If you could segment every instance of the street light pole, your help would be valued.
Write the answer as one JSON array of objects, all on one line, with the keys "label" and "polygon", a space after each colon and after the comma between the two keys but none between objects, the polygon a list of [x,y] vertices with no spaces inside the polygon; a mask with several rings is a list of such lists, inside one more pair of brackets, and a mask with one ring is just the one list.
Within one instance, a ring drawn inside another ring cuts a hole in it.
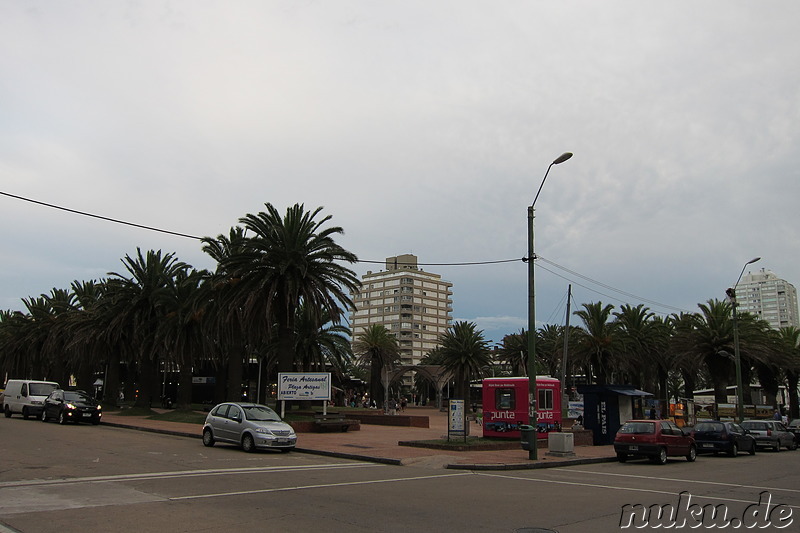
[{"label": "street light pole", "polygon": [[744,420],[744,400],[740,349],[738,331],[738,315],[737,310],[738,304],[736,296],[736,289],[747,266],[760,260],[759,256],[745,263],[734,287],[725,290],[731,302],[732,308],[732,317],[734,341],[734,354],[736,375],[737,387],[737,417],[739,424]]},{"label": "street light pole", "polygon": [[535,349],[535,292],[534,261],[535,257],[534,248],[534,207],[552,166],[563,163],[574,155],[566,151],[549,165],[533,201],[527,209],[528,231],[528,254],[524,260],[528,265],[528,367],[529,425],[534,428],[528,435],[529,460],[534,460],[538,459],[538,445],[537,428],[538,424],[536,378]]}]

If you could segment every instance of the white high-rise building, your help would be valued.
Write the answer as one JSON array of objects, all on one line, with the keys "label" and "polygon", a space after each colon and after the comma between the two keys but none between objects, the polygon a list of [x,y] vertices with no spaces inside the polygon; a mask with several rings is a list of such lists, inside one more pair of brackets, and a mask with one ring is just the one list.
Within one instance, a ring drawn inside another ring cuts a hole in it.
[{"label": "white high-rise building", "polygon": [[439,336],[450,327],[452,320],[452,283],[441,279],[440,275],[423,271],[418,267],[417,256],[410,254],[386,258],[385,271],[374,272],[368,271],[362,278],[362,286],[360,292],[351,295],[354,305],[350,319],[353,338],[364,332],[371,324],[382,324],[397,338],[400,349],[401,364],[407,365],[418,364],[421,358],[438,345]]},{"label": "white high-rise building", "polygon": [[798,311],[797,291],[791,283],[779,278],[773,272],[763,269],[755,273],[749,272],[743,276],[736,289],[738,308],[740,312],[747,312],[769,323],[771,327],[777,329],[789,326],[800,327],[800,317]]}]

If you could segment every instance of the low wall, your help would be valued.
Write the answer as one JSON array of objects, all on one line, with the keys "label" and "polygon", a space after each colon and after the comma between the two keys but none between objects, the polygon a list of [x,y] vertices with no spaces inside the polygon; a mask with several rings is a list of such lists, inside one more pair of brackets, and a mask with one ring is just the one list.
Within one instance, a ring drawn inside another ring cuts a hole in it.
[{"label": "low wall", "polygon": [[[326,432],[326,430],[322,428],[313,421],[292,421],[287,423],[293,428],[296,433],[307,433]],[[350,424],[347,431],[361,431],[360,423],[357,419],[350,418],[345,419]],[[333,432],[330,429],[329,432]]]},{"label": "low wall", "polygon": [[368,413],[348,412],[346,417],[358,420],[364,424],[410,427],[429,428],[429,416],[389,415]]}]

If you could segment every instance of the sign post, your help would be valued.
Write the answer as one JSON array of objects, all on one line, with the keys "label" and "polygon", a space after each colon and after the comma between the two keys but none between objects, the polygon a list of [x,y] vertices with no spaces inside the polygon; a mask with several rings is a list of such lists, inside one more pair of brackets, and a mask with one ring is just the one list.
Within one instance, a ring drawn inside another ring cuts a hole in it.
[{"label": "sign post", "polygon": [[308,373],[278,373],[278,394],[277,398],[281,401],[281,417],[283,418],[285,414],[285,400],[323,400],[323,414],[327,414],[327,406],[328,402],[331,398],[331,373],[319,372],[312,372]]},{"label": "sign post", "polygon": [[448,442],[451,435],[458,436],[462,436],[466,443],[467,431],[465,405],[465,401],[456,399],[449,400],[448,419]]}]

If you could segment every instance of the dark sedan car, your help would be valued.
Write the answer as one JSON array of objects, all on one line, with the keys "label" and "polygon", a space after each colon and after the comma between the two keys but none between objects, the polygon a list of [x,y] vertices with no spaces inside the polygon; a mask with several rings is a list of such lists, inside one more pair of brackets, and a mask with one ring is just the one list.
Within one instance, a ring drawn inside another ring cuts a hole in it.
[{"label": "dark sedan car", "polygon": [[65,424],[70,421],[79,422],[83,421],[90,422],[95,425],[99,424],[102,416],[102,407],[95,400],[85,393],[81,391],[68,391],[56,389],[45,400],[41,416],[41,420],[46,422],[51,418],[57,419],[60,424]]},{"label": "dark sedan car", "polygon": [[698,453],[715,453],[724,452],[731,456],[737,456],[740,451],[747,451],[753,456],[756,452],[756,443],[755,438],[739,425],[733,422],[705,421],[698,423],[693,429],[692,434],[696,443]]},{"label": "dark sedan car", "polygon": [[786,426],[787,430],[793,433],[795,437],[795,442],[800,444],[800,419],[794,419]]}]

